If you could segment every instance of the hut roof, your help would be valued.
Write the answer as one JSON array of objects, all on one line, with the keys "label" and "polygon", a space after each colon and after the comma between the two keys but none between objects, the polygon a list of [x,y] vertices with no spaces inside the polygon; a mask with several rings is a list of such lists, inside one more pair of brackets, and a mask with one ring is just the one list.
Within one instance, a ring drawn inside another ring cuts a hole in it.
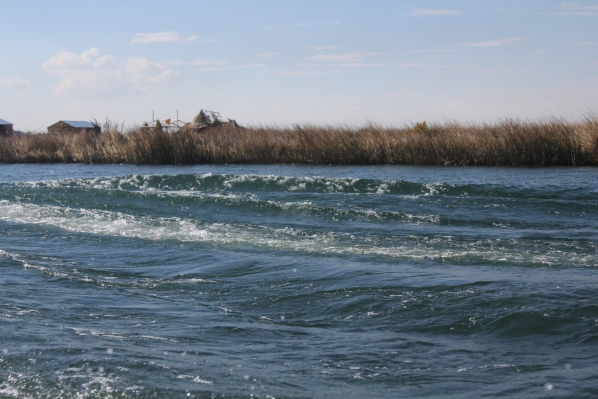
[{"label": "hut roof", "polygon": [[0,119],[0,125],[13,125],[12,123],[2,119]]},{"label": "hut roof", "polygon": [[95,128],[96,126],[89,122],[85,121],[72,121],[62,120],[59,122],[62,122],[72,127],[77,128]]}]

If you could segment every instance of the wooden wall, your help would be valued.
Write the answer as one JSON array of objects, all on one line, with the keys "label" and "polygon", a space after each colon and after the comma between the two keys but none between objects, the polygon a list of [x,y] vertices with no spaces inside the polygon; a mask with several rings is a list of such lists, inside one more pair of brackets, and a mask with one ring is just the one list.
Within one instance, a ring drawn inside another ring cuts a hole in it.
[{"label": "wooden wall", "polygon": [[48,134],[56,134],[67,135],[83,133],[90,132],[96,133],[100,133],[101,131],[99,127],[93,128],[76,128],[69,125],[63,122],[58,122],[48,127]]},{"label": "wooden wall", "polygon": [[9,136],[13,134],[13,125],[0,125],[0,136]]}]

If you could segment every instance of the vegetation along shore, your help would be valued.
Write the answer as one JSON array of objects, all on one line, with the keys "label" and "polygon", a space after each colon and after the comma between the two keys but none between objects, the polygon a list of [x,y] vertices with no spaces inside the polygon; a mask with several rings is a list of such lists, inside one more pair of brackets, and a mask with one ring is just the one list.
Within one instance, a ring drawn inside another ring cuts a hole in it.
[{"label": "vegetation along shore", "polygon": [[380,164],[425,165],[598,165],[598,119],[594,116],[579,122],[572,122],[554,118],[536,121],[505,120],[492,124],[467,124],[451,123],[433,124],[419,123],[414,126],[396,127],[381,126],[371,123],[360,127],[340,126],[318,126],[306,124],[287,127],[257,126],[245,128],[230,124],[199,131],[183,129],[168,132],[159,128],[136,127],[126,130],[120,125],[107,121],[103,124],[101,133],[91,132],[66,135],[27,133],[0,138],[0,163],[69,163],[192,164],[254,163],[341,164],[365,165]]}]

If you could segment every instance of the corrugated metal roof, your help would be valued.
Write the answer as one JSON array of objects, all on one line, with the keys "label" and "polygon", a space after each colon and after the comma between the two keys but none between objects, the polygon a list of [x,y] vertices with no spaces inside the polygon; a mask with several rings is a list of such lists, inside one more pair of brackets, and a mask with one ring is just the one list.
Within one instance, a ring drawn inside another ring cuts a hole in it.
[{"label": "corrugated metal roof", "polygon": [[0,125],[13,125],[12,123],[2,119],[0,119]]},{"label": "corrugated metal roof", "polygon": [[96,127],[91,123],[86,121],[71,121],[61,120],[61,122],[63,122],[73,127],[78,128],[92,128]]}]

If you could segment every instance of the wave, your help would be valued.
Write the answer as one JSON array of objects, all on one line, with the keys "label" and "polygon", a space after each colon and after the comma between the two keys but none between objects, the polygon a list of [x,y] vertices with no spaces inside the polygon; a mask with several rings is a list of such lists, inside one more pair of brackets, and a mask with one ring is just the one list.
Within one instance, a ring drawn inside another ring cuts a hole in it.
[{"label": "wave", "polygon": [[[464,226],[499,229],[562,231],[563,226],[558,214],[565,213],[581,229],[594,229],[593,223],[585,217],[598,203],[598,195],[588,188],[567,188],[504,186],[484,184],[416,183],[400,180],[389,181],[372,179],[313,177],[290,177],[271,175],[182,174],[178,175],[135,175],[42,181],[0,185],[0,200],[19,200],[41,204],[57,204],[63,206],[96,207],[99,202],[104,208],[128,212],[132,209],[157,207],[173,216],[182,216],[175,208],[184,209],[188,207],[194,212],[216,211],[212,215],[238,214],[241,219],[250,214],[255,217],[318,217],[330,222],[342,221],[347,222],[361,221],[389,223],[398,222],[404,225]],[[539,200],[548,213],[540,215],[533,212]],[[217,211],[223,208],[227,210],[223,213]]]},{"label": "wave", "polygon": [[[16,187],[89,190],[110,190],[153,192],[157,191],[188,192],[287,192],[320,193],[375,194],[386,194],[410,196],[436,196],[510,198],[516,199],[521,198],[579,200],[598,200],[598,191],[582,187],[540,186],[485,184],[457,184],[444,182],[428,183],[420,183],[401,180],[384,180],[344,177],[338,178],[316,176],[310,177],[293,177],[273,175],[243,175],[209,174],[189,174],[167,175],[131,175],[112,177],[101,177],[81,179],[70,178],[58,180],[33,182],[15,183]],[[6,182],[3,186],[10,186]]]},{"label": "wave", "polygon": [[441,262],[510,264],[551,266],[558,265],[583,266],[597,266],[596,246],[592,242],[582,243],[551,242],[544,240],[529,240],[481,238],[469,236],[457,237],[446,235],[378,235],[368,232],[364,234],[289,228],[277,228],[245,223],[209,223],[187,218],[171,217],[136,216],[120,212],[22,203],[1,200],[0,205],[0,222],[57,228],[76,233],[129,238],[162,242],[166,241],[206,243],[214,245],[243,246],[329,255],[377,256],[415,261],[437,261]]}]

